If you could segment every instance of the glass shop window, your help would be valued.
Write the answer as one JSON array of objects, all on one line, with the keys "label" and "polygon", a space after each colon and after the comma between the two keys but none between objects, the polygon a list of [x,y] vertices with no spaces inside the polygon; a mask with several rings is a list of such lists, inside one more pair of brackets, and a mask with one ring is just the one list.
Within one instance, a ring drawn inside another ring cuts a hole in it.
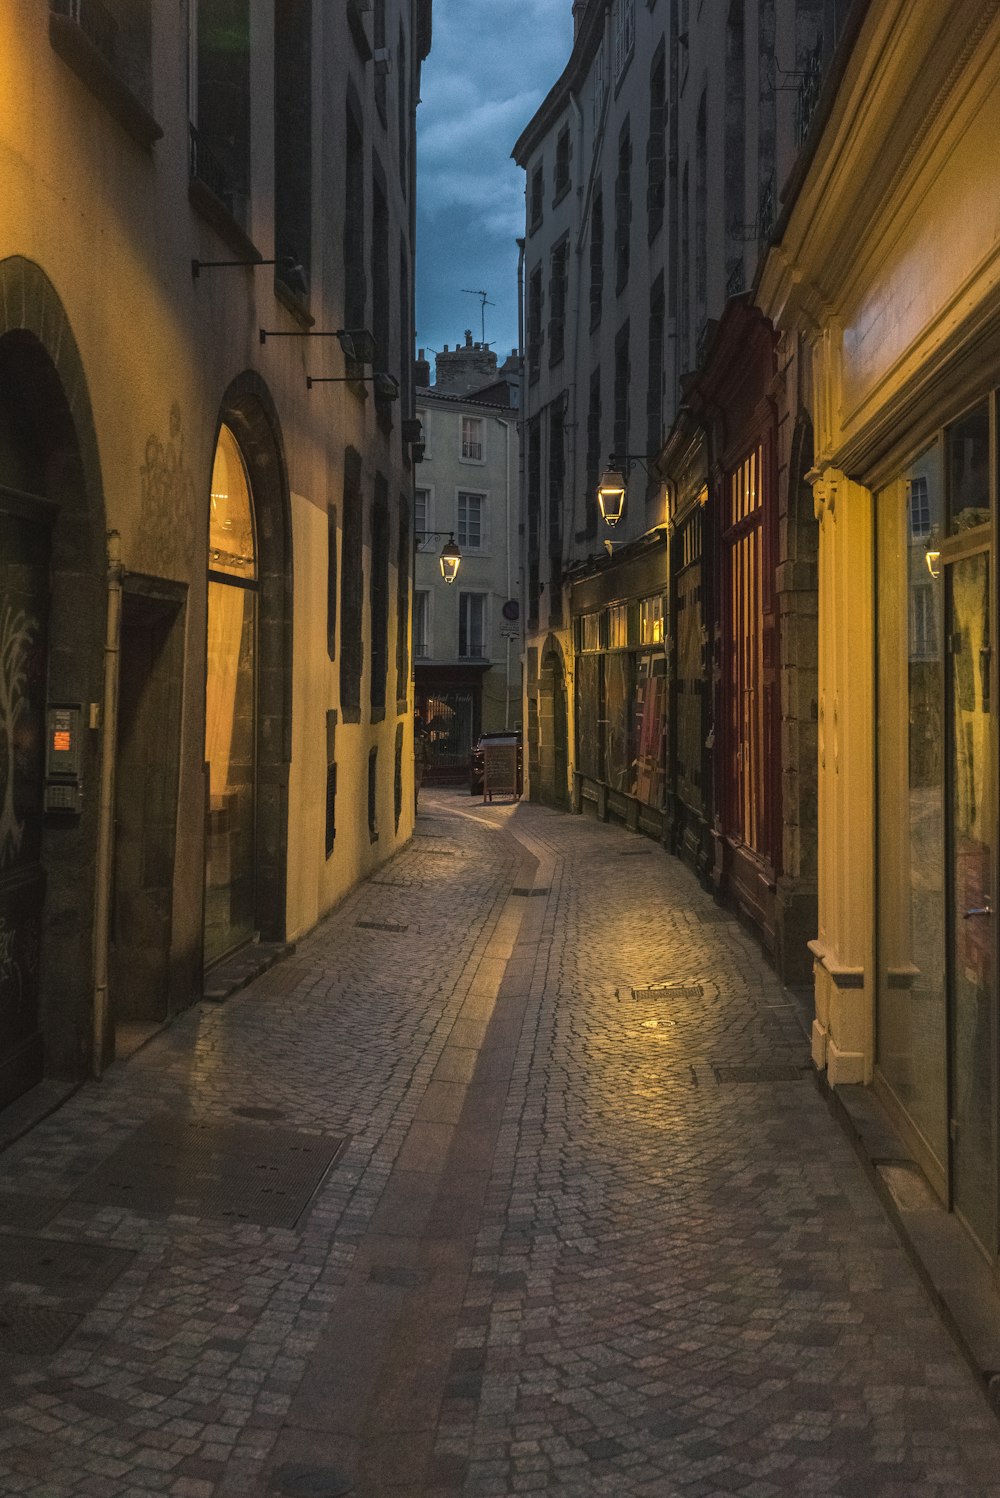
[{"label": "glass shop window", "polygon": [[620,604],[609,607],[608,612],[608,650],[625,649],[628,645],[628,604]]},{"label": "glass shop window", "polygon": [[944,730],[945,670],[943,643],[944,576],[928,567],[928,541],[941,531],[944,511],[944,468],[955,456],[951,443],[946,457],[935,443],[876,498],[877,579],[876,600],[877,679],[878,887],[877,1057],[880,1074],[939,1162],[946,1160],[946,956]]},{"label": "glass shop window", "polygon": [[639,644],[644,645],[661,644],[665,637],[665,596],[657,595],[640,601],[639,606]]},{"label": "glass shop window", "polygon": [[580,651],[589,652],[598,651],[601,645],[600,632],[601,614],[596,612],[586,615],[580,616],[577,622],[578,632],[578,647]]},{"label": "glass shop window", "polygon": [[950,530],[953,535],[989,521],[990,515],[990,468],[989,405],[985,402],[949,428],[946,433],[947,466]]}]

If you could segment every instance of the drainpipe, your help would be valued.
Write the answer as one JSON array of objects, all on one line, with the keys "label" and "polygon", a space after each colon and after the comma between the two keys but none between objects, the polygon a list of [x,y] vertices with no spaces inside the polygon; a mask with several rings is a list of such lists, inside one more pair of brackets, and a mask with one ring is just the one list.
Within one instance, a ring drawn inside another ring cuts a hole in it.
[{"label": "drainpipe", "polygon": [[107,538],[107,580],[108,592],[105,646],[100,788],[97,831],[93,1027],[93,1074],[99,1078],[103,1070],[103,1056],[109,1011],[108,988],[111,870],[113,847],[113,810],[118,708],[118,685],[123,572],[119,532],[111,530]]},{"label": "drainpipe", "polygon": [[[509,449],[510,423],[497,416],[496,421],[505,430],[505,523],[506,545],[506,598],[511,599],[511,549],[510,528],[511,524],[510,501],[511,497],[510,484],[510,462]],[[510,694],[511,676],[510,664],[511,654],[511,639],[508,633],[506,640],[506,665],[505,730],[509,729]]]}]

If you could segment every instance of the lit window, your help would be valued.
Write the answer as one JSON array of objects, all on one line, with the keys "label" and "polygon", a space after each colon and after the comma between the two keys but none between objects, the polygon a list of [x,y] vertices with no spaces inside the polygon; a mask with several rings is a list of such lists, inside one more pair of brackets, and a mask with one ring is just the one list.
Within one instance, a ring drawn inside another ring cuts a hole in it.
[{"label": "lit window", "polygon": [[463,460],[479,462],[483,461],[483,418],[463,416],[462,421],[462,432],[461,455]]}]

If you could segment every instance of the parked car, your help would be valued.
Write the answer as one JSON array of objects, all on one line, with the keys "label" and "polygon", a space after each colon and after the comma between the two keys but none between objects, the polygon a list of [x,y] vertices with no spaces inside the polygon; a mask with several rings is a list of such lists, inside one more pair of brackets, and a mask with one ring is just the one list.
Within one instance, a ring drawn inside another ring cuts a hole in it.
[{"label": "parked car", "polygon": [[488,743],[516,745],[516,792],[519,797],[522,791],[523,777],[523,765],[521,735],[519,731],[512,730],[481,733],[470,754],[469,787],[471,795],[482,795],[484,790],[485,748]]}]

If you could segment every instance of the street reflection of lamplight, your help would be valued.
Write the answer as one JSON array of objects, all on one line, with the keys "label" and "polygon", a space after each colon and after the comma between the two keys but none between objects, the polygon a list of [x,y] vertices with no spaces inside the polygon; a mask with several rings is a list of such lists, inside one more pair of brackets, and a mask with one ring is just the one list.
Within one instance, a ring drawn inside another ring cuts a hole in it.
[{"label": "street reflection of lamplight", "polygon": [[597,498],[602,518],[609,527],[615,526],[621,518],[625,501],[626,483],[624,477],[618,470],[609,467],[601,477],[597,490]]},{"label": "street reflection of lamplight", "polygon": [[928,571],[933,579],[937,579],[940,575],[940,551],[928,548],[925,554],[925,559]]},{"label": "street reflection of lamplight", "polygon": [[445,583],[450,584],[454,582],[457,576],[462,557],[459,547],[452,536],[444,545],[441,552],[439,562],[441,573]]}]

